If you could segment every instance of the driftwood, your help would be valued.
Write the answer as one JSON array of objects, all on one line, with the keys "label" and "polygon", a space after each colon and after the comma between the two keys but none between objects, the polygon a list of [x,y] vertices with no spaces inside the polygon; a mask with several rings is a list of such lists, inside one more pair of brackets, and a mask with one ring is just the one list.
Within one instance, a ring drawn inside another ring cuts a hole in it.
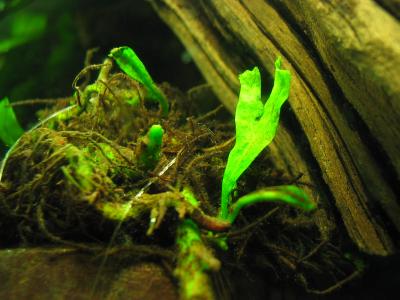
[{"label": "driftwood", "polygon": [[14,249],[0,250],[0,299],[106,299],[110,300],[123,299],[147,299],[152,300],[163,299],[170,300],[177,299],[176,289],[172,280],[164,269],[155,263],[145,261],[132,263],[132,258],[129,263],[112,259],[101,269],[99,259],[93,259],[93,255],[80,252],[76,249],[58,248],[20,248]]},{"label": "driftwood", "polygon": [[[239,86],[237,74],[257,64],[267,74],[273,74],[274,61],[280,55],[283,60],[283,66],[292,73],[291,95],[289,99],[290,107],[283,112],[282,125],[270,150],[278,167],[294,175],[303,173],[302,180],[313,184],[309,191],[318,202],[319,208],[315,215],[322,233],[329,236],[335,223],[344,224],[350,237],[361,250],[369,254],[387,255],[395,252],[399,238],[400,226],[399,186],[400,176],[400,73],[400,41],[399,2],[395,0],[374,1],[370,0],[330,1],[308,0],[208,0],[152,0],[152,5],[159,15],[176,34],[191,54],[198,67],[222,103],[233,113],[235,107]],[[273,81],[269,75],[269,85]]]}]

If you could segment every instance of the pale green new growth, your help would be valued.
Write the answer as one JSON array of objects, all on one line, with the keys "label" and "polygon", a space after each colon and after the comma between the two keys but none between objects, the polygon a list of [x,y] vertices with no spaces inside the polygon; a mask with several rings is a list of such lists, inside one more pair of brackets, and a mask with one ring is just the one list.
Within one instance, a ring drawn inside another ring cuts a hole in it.
[{"label": "pale green new growth", "polygon": [[12,146],[24,132],[19,123],[11,106],[7,97],[4,97],[0,102],[0,139],[4,144],[8,146]]},{"label": "pale green new growth", "polygon": [[138,160],[139,164],[146,169],[153,169],[157,164],[160,158],[161,154],[162,140],[164,132],[161,125],[156,124],[152,125],[147,134],[144,138],[142,138]]},{"label": "pale green new growth", "polygon": [[165,96],[160,89],[156,86],[147,70],[142,62],[131,48],[127,47],[119,47],[111,50],[110,55],[117,63],[122,70],[129,76],[133,79],[143,84],[147,92],[147,99],[155,101],[159,103],[163,114],[165,117],[168,113],[169,108],[168,106],[168,102]]},{"label": "pale green new growth", "polygon": [[272,91],[264,106],[261,96],[261,82],[260,73],[257,67],[252,70],[245,71],[239,77],[241,88],[235,116],[236,130],[236,142],[234,147],[229,154],[227,165],[224,173],[222,185],[220,218],[224,219],[228,219],[228,207],[230,203],[231,193],[235,187],[238,179],[265,147],[272,141],[275,136],[278,125],[281,105],[288,99],[291,77],[289,71],[280,69],[281,63],[279,58],[275,63],[275,77]]}]

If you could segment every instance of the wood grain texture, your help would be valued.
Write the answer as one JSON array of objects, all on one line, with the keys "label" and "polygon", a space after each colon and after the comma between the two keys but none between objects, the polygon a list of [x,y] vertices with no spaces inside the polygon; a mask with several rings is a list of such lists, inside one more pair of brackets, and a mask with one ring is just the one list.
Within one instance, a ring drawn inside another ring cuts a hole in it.
[{"label": "wood grain texture", "polygon": [[[176,34],[191,54],[198,67],[221,101],[233,113],[239,87],[237,74],[257,64],[267,74],[273,74],[273,61],[280,55],[283,59],[283,67],[291,71],[293,78],[289,102],[291,107],[283,113],[283,126],[270,150],[277,166],[291,173],[304,173],[304,178],[318,188],[312,192],[325,216],[319,220],[321,232],[331,223],[333,211],[326,202],[334,203],[338,210],[349,235],[362,250],[368,253],[386,255],[395,252],[393,241],[398,238],[400,230],[400,207],[398,201],[400,165],[400,105],[399,98],[400,26],[394,16],[375,2],[358,0],[346,1],[292,1],[236,0],[214,1],[153,0],[152,4],[160,16]],[[270,75],[267,82],[272,83]]]}]

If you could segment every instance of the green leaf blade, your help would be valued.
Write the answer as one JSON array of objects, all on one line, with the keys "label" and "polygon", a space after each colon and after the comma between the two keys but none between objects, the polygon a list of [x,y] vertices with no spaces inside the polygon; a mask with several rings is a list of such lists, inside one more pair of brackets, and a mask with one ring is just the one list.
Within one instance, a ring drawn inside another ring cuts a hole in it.
[{"label": "green leaf blade", "polygon": [[290,83],[290,72],[280,69],[280,60],[278,59],[274,66],[276,67],[274,85],[270,96],[264,106],[261,101],[261,82],[259,70],[255,68],[251,71],[247,71],[239,76],[241,87],[235,118],[236,128],[236,142],[234,147],[229,154],[227,165],[223,177],[221,197],[221,206],[220,217],[225,220],[228,216],[228,208],[230,201],[231,193],[235,187],[238,179],[267,145],[270,144],[275,136],[279,122],[280,108],[287,99],[289,93]]},{"label": "green leaf blade", "polygon": [[9,99],[6,97],[0,100],[0,139],[4,144],[8,146],[12,146],[19,138],[24,132],[19,123],[14,112],[13,108],[10,106]]},{"label": "green leaf blade", "polygon": [[168,113],[169,107],[168,102],[165,96],[162,92],[156,85],[142,62],[136,54],[131,48],[125,46],[123,47],[115,48],[111,50],[110,55],[117,63],[120,68],[129,76],[133,79],[143,84],[147,92],[148,99],[155,101],[159,103],[163,114],[165,117]]}]

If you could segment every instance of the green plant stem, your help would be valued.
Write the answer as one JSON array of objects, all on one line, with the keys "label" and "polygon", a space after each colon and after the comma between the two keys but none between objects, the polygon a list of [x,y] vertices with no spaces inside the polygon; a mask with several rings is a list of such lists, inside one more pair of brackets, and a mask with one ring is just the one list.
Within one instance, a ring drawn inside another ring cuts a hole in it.
[{"label": "green plant stem", "polygon": [[283,186],[272,187],[268,189],[249,194],[246,195],[238,199],[236,203],[231,206],[230,211],[227,218],[230,223],[233,223],[241,210],[247,206],[262,202],[283,202],[302,209],[308,211],[314,209],[315,205],[304,192],[300,188],[291,185],[287,185]]}]

